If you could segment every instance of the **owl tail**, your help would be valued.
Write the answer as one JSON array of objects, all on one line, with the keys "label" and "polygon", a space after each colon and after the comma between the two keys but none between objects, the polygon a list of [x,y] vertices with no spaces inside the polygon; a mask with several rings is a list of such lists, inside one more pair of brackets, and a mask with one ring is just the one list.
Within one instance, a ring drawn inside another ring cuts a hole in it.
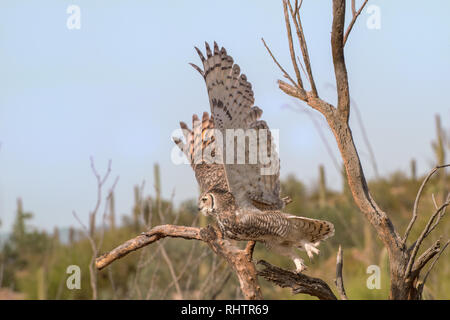
[{"label": "owl tail", "polygon": [[314,244],[321,241],[333,236],[335,231],[334,226],[331,222],[326,221],[322,220],[313,219],[291,215],[288,217],[294,224],[298,232],[300,237]]}]

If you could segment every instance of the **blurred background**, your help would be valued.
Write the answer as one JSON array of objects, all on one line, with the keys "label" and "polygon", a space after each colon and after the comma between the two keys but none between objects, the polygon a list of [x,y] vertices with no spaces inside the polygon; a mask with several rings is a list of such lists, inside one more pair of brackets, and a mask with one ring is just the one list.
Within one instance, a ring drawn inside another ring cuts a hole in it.
[{"label": "blurred background", "polygon": [[[281,92],[275,82],[283,77],[260,41],[263,36],[280,63],[290,72],[290,59],[281,1],[129,1],[43,0],[38,2],[3,0],[0,7],[0,298],[39,299],[207,299],[240,298],[237,281],[224,262],[202,243],[173,239],[164,240],[121,259],[99,273],[90,274],[89,267],[93,252],[88,236],[96,241],[98,254],[109,250],[152,226],[163,223],[203,226],[212,222],[196,213],[198,188],[190,165],[177,165],[170,160],[174,145],[171,138],[180,121],[190,122],[192,114],[210,110],[203,78],[188,63],[200,63],[193,46],[203,49],[205,40],[224,46],[252,83],[257,105],[265,111],[263,117],[272,129],[279,129],[282,193],[295,200],[285,210],[303,216],[327,219],[336,225],[336,236],[321,245],[321,255],[310,262],[308,274],[333,283],[337,247],[341,244],[344,250],[344,278],[350,299],[385,299],[388,293],[387,253],[353,202],[342,171],[342,162],[332,134],[321,116]],[[374,197],[391,218],[398,230],[403,231],[410,219],[415,196],[424,177],[435,165],[448,163],[450,150],[450,21],[446,15],[450,8],[449,1],[436,1],[426,7],[419,1],[368,1],[379,9],[380,28],[371,28],[368,22],[371,14],[364,10],[355,25],[346,46],[346,57],[353,108],[350,121],[360,157]],[[331,103],[335,103],[334,76],[330,50],[331,1],[305,1],[303,5],[303,25],[319,94]],[[416,237],[434,210],[432,194],[440,204],[450,188],[448,169],[435,175],[423,194],[419,217],[410,238]],[[425,298],[450,299],[450,257],[444,253],[426,283]],[[274,299],[306,299],[303,295],[292,296],[289,290],[276,287],[261,280],[264,297]],[[294,268],[290,261],[270,253],[258,244],[254,256],[286,268]],[[81,267],[81,289],[69,290],[66,285],[68,265]],[[369,265],[378,265],[381,271],[381,289],[371,289],[366,286]],[[445,219],[427,240],[429,246],[441,234],[448,239],[450,223]],[[99,193],[95,172],[102,177],[110,172]],[[90,281],[92,275],[97,277],[95,294]]]}]

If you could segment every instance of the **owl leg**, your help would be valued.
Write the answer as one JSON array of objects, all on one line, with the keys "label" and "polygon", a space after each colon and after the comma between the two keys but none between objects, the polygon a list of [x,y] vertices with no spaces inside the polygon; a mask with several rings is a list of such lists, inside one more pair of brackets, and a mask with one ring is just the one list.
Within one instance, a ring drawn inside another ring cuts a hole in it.
[{"label": "owl leg", "polygon": [[303,271],[307,270],[307,266],[304,264],[304,260],[299,257],[295,254],[291,256],[291,258],[294,262],[296,266],[296,268],[295,272],[297,273],[301,273]]},{"label": "owl leg", "polygon": [[304,263],[304,260],[300,258],[296,252],[294,251],[294,247],[281,245],[277,245],[270,243],[270,248],[275,252],[284,256],[288,257],[293,260],[294,263],[296,267],[295,273],[300,273],[308,269]]},{"label": "owl leg", "polygon": [[318,243],[304,243],[303,246],[309,258],[312,259],[314,253],[318,255],[321,252],[317,248]]}]

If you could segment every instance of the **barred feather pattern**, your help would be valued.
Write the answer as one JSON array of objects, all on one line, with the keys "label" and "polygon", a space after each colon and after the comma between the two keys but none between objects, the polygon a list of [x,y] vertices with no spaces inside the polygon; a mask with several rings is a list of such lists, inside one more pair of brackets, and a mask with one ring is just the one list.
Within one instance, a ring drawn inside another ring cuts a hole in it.
[{"label": "barred feather pattern", "polygon": [[192,118],[192,131],[185,122],[180,122],[180,126],[183,132],[185,143],[179,138],[174,138],[175,143],[186,156],[194,171],[196,179],[200,187],[201,192],[205,192],[215,187],[228,191],[228,187],[223,164],[206,162],[204,157],[206,152],[210,152],[211,157],[215,156],[214,134],[213,136],[214,124],[213,119],[207,112],[203,112],[202,121],[199,120],[198,116],[194,114]]},{"label": "barred feather pattern", "polygon": [[[225,140],[227,129],[255,129],[257,133],[258,154],[261,152],[261,142],[259,134],[261,129],[266,130],[268,137],[266,145],[268,149],[266,154],[269,158],[269,162],[264,164],[259,161],[255,164],[248,161],[250,157],[248,143],[246,141],[245,154],[245,164],[237,164],[237,151],[233,150],[234,159],[230,163],[226,157],[226,142],[221,149],[223,159],[227,160],[224,165],[226,178],[229,188],[235,197],[237,202],[240,207],[254,208],[257,201],[259,208],[270,209],[280,209],[284,207],[284,203],[280,198],[279,163],[278,155],[267,125],[264,121],[259,120],[262,115],[262,110],[254,105],[254,95],[251,84],[247,79],[246,75],[241,73],[239,65],[235,64],[233,58],[227,54],[225,48],[219,48],[216,42],[212,51],[209,44],[205,42],[206,56],[196,47],[197,52],[203,64],[203,68],[191,64],[203,77],[206,83],[209,99],[212,117],[214,117],[214,124],[216,129],[220,130]],[[267,174],[262,174],[264,168],[275,168]]]},{"label": "barred feather pattern", "polygon": [[291,215],[279,211],[251,212],[247,212],[240,217],[235,221],[226,221],[222,223],[227,231],[228,237],[238,240],[257,240],[270,243],[275,238],[282,239],[282,242],[294,245],[301,240],[313,243],[324,240],[334,235],[334,228],[333,224],[327,221]]},{"label": "barred feather pattern", "polygon": [[[223,164],[209,163],[204,161],[204,156],[209,153],[213,158],[216,154],[215,140],[214,133],[214,120],[212,116],[210,117],[208,113],[204,112],[202,118],[200,127],[198,115],[192,115],[192,130],[185,122],[180,122],[180,127],[183,131],[185,142],[175,136],[173,139],[175,143],[186,156],[194,171],[196,179],[200,187],[202,193],[214,188],[218,188],[224,190],[229,190],[225,175],[225,171]],[[289,197],[281,198],[282,205],[264,202],[264,199],[258,198],[256,194],[249,194],[249,198],[251,199],[253,206],[262,211],[275,210],[280,209],[292,201]],[[202,155],[202,162],[196,161],[196,157]],[[274,176],[263,176],[263,179],[274,179]],[[260,121],[255,126],[260,126],[266,122]]]},{"label": "barred feather pattern", "polygon": [[[310,258],[320,252],[317,248],[320,242],[334,235],[334,226],[331,222],[287,214],[281,211],[286,203],[291,202],[289,198],[280,199],[279,161],[273,138],[266,122],[261,120],[262,110],[254,104],[253,90],[245,75],[241,73],[240,68],[228,54],[224,48],[219,49],[218,45],[214,43],[213,51],[206,42],[206,57],[196,48],[204,68],[191,64],[203,77],[206,83],[211,111],[211,118],[207,113],[203,114],[201,125],[197,116],[193,115],[193,125],[191,131],[184,122],[180,124],[183,130],[186,143],[176,142],[190,160],[203,194],[198,201],[199,209],[203,214],[214,216],[223,234],[229,239],[263,242],[267,248],[292,259],[298,272],[305,270],[306,266],[294,249],[304,250]],[[225,142],[227,129],[241,129],[245,131],[252,128],[256,134],[256,142],[258,160],[256,164],[250,162],[249,145],[256,143],[249,138],[246,142],[245,164],[237,164],[237,153],[234,149],[234,163],[228,163],[229,158],[225,163],[211,164],[197,159],[209,151],[223,158],[227,155]],[[222,147],[218,145],[219,131],[224,139]],[[262,174],[262,169],[273,168],[270,174]],[[260,163],[264,159],[269,161],[266,163]],[[259,134],[266,132],[267,136]]]},{"label": "barred feather pattern", "polygon": [[222,232],[226,237],[234,240],[249,241],[259,241],[265,244],[267,248],[279,254],[287,256],[293,260],[296,266],[296,272],[304,271],[306,267],[303,261],[293,249],[305,250],[310,258],[319,253],[318,246],[320,242],[333,236],[335,231],[333,224],[327,221],[302,217],[286,213],[276,210],[261,211],[257,209],[236,208],[235,202],[231,193],[220,189],[213,189],[203,197],[199,203],[200,210],[205,214],[214,216]]}]

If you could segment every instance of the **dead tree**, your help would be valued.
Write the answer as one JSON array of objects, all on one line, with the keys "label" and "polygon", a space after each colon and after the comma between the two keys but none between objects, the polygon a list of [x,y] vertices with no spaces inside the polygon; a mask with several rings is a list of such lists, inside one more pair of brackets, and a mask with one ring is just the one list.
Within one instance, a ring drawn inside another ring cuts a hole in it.
[{"label": "dead tree", "polygon": [[[290,1],[283,0],[286,27],[291,57],[296,76],[296,81],[282,68],[264,41],[265,46],[276,63],[290,83],[279,80],[278,85],[283,92],[304,102],[313,109],[321,113],[325,118],[334,135],[343,159],[349,186],[355,203],[368,220],[387,249],[389,255],[391,284],[390,299],[419,299],[429,273],[448,244],[443,245],[438,241],[417,258],[418,251],[424,240],[435,228],[444,216],[445,209],[450,203],[450,194],[445,202],[436,208],[418,239],[408,246],[407,240],[418,214],[418,206],[424,187],[436,171],[449,165],[440,166],[433,169],[424,181],[418,193],[413,210],[413,216],[403,236],[399,234],[386,213],[380,208],[370,194],[349,124],[350,106],[349,86],[344,54],[344,47],[357,18],[368,1],[364,1],[360,9],[356,10],[355,0],[351,0],[352,8],[352,20],[345,29],[345,0],[333,0],[333,16],[331,38],[332,54],[338,99],[337,107],[320,98],[315,84],[300,15],[302,1],[296,0],[293,7]],[[252,254],[255,243],[250,241],[243,251],[224,238],[220,231],[214,225],[203,228],[171,225],[160,225],[128,241],[96,259],[96,267],[100,270],[129,253],[167,237],[195,240],[205,242],[218,255],[226,260],[239,279],[241,291],[246,299],[263,299],[258,281],[258,275],[282,287],[291,287],[294,293],[302,293],[329,300],[337,298],[325,281],[302,274],[297,274],[271,265],[264,261],[259,262],[265,268],[258,271],[252,260]],[[336,277],[336,286],[341,299],[347,299],[342,278],[342,253],[340,249],[337,256]],[[301,51],[304,68],[296,54],[291,29],[291,19],[294,25]],[[307,77],[310,87],[309,91],[305,89],[299,67],[299,63]],[[419,281],[420,272],[432,261],[423,279]]]},{"label": "dead tree", "polygon": [[161,225],[153,228],[149,231],[142,234],[128,241],[109,252],[96,259],[96,267],[100,270],[107,266],[114,261],[132,252],[166,237],[181,238],[188,240],[198,240],[207,243],[214,252],[224,258],[236,273],[240,283],[242,293],[246,299],[262,299],[261,289],[258,282],[255,265],[252,261],[252,254],[254,245],[251,241],[245,250],[241,250],[224,238],[218,229],[212,226],[201,228],[172,225]]},{"label": "dead tree", "polygon": [[[356,10],[355,0],[351,0],[352,20],[345,29],[345,22],[346,0],[333,0],[333,15],[331,37],[331,51],[335,75],[338,101],[336,106],[321,99],[316,88],[301,20],[301,1],[296,0],[293,8],[291,1],[283,0],[286,27],[292,64],[296,74],[296,81],[283,69],[263,40],[267,50],[290,83],[278,80],[279,87],[283,92],[304,102],[310,107],[323,115],[334,135],[345,167],[348,183],[355,203],[375,230],[379,238],[388,251],[390,269],[390,299],[420,299],[425,281],[431,269],[447,246],[448,240],[443,247],[440,239],[417,258],[418,252],[424,240],[434,229],[444,215],[445,209],[450,203],[450,194],[441,205],[437,207],[418,239],[408,244],[408,237],[418,215],[418,205],[425,185],[436,171],[450,165],[442,165],[434,168],[425,179],[419,191],[414,205],[412,218],[403,236],[399,232],[394,226],[388,216],[377,204],[371,195],[364,174],[349,124],[350,106],[350,99],[349,86],[344,51],[344,47],[356,20],[369,0],[365,0],[359,10]],[[310,91],[305,89],[300,72],[299,65],[303,68],[302,64],[295,54],[295,48],[291,31],[291,19],[294,23],[310,87]],[[419,276],[424,267],[434,258],[422,281]]]},{"label": "dead tree", "polygon": [[[103,188],[111,172],[111,161],[108,162],[108,168],[105,174],[102,177],[96,170],[93,158],[91,156],[91,168],[97,183],[97,200],[94,209],[89,214],[89,225],[87,226],[82,222],[74,210],[73,214],[82,227],[82,230],[85,236],[89,241],[92,252],[92,257],[89,264],[90,285],[92,292],[92,299],[96,301],[98,297],[97,280],[97,270],[95,267],[95,260],[99,253],[99,249],[102,245],[104,232],[104,225],[98,238],[97,237],[96,219],[102,203]],[[108,206],[116,184],[118,180],[117,176],[106,198],[106,204],[104,208],[103,221],[104,221],[109,207]]]}]

